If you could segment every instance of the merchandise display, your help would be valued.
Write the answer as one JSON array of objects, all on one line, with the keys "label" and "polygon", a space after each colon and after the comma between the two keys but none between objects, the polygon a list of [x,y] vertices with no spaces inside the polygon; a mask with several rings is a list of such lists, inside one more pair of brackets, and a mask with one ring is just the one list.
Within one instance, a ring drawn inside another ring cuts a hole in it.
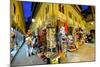
[{"label": "merchandise display", "polygon": [[95,6],[91,5],[72,4],[55,3],[43,2],[23,1],[11,0],[11,6],[10,13],[11,11],[10,17],[11,15],[11,20],[10,29],[11,27],[10,34],[10,47],[11,65],[12,67],[28,65],[34,65],[53,64],[59,64],[75,62],[95,61]]}]

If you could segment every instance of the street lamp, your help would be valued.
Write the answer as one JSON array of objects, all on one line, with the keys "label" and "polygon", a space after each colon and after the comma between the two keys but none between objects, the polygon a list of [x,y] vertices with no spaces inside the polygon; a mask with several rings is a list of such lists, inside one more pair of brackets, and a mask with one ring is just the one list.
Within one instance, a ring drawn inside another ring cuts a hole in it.
[{"label": "street lamp", "polygon": [[32,22],[35,22],[35,19],[32,18]]},{"label": "street lamp", "polygon": [[94,23],[95,22],[91,22],[92,26]]}]

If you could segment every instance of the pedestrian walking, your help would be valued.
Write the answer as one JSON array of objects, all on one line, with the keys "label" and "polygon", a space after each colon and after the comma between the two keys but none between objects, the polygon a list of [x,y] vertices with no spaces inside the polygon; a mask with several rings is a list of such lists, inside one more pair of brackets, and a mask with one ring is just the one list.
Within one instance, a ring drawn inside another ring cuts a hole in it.
[{"label": "pedestrian walking", "polygon": [[32,44],[31,46],[32,42],[32,38],[29,36],[27,36],[25,40],[26,41],[27,49],[27,55],[30,56],[31,56],[32,52]]},{"label": "pedestrian walking", "polygon": [[35,44],[36,39],[37,38],[33,37],[32,44],[32,48],[31,51],[33,56],[36,52],[35,47],[36,49],[36,42]]}]

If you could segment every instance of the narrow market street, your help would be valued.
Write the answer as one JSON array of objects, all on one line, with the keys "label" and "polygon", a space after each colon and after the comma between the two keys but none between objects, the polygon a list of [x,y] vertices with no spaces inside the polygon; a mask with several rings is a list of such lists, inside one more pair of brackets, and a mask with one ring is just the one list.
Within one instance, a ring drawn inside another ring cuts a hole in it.
[{"label": "narrow market street", "polygon": [[12,0],[11,5],[11,21],[10,40],[10,46],[11,66],[37,65],[52,64],[59,64],[75,62],[84,62],[95,61],[95,8],[94,6],[84,5],[69,4],[55,3],[45,3],[33,2],[29,2],[23,1],[23,2]]}]

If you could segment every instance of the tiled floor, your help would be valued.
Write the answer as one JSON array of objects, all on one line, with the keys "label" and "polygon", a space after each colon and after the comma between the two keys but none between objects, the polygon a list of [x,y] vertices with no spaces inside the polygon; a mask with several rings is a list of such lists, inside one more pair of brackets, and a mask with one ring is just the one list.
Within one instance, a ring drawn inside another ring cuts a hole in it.
[{"label": "tiled floor", "polygon": [[74,62],[87,61],[94,61],[95,59],[95,45],[93,44],[85,44],[87,45],[83,45],[79,48],[80,49],[74,52],[68,52],[67,55],[68,56],[67,59],[68,61],[66,62]]},{"label": "tiled floor", "polygon": [[[74,62],[87,61],[94,61],[95,59],[95,45],[93,44],[85,44],[87,45],[82,45],[77,51],[73,52],[67,52],[67,62]],[[42,64],[46,64],[46,62],[45,62],[40,59],[39,58],[37,55],[34,55],[30,57],[27,56],[26,51],[27,46],[24,44],[15,58],[15,59],[12,63],[12,65],[33,65]]]},{"label": "tiled floor", "polygon": [[46,62],[45,62],[40,59],[39,58],[37,55],[29,56],[31,57],[27,56],[26,49],[27,47],[25,43],[20,50],[19,51],[19,52],[12,63],[12,65],[16,65],[14,66],[19,65],[17,66],[22,65],[31,65],[35,64],[33,65],[40,64],[46,64]]}]

